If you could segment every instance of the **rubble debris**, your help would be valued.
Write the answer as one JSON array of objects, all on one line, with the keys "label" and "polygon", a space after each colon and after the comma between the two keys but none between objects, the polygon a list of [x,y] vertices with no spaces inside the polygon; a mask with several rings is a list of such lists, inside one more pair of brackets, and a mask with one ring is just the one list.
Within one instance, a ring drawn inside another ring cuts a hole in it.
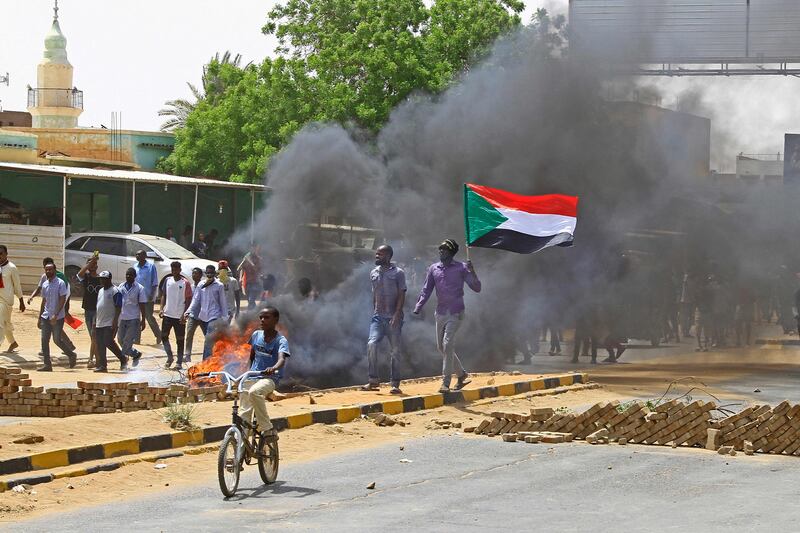
[{"label": "rubble debris", "polygon": [[376,483],[376,482],[372,481],[374,482],[372,482],[366,486],[366,489],[372,490],[375,489]]},{"label": "rubble debris", "polygon": [[717,453],[721,455],[726,455],[730,454],[730,452],[734,450],[732,446],[722,446],[718,449]]},{"label": "rubble debris", "polygon": [[24,435],[19,437],[12,441],[12,443],[17,444],[31,444],[40,443],[45,440],[43,436],[30,434],[28,435]]},{"label": "rubble debris", "polygon": [[369,413],[368,416],[376,425],[381,426],[390,426],[399,425],[404,427],[406,424],[405,422],[389,415],[379,412],[374,413]]}]

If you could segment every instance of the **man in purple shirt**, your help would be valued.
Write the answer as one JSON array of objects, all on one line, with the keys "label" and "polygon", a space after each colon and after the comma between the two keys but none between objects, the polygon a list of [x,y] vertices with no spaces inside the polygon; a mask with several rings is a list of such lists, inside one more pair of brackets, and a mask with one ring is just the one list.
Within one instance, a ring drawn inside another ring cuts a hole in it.
[{"label": "man in purple shirt", "polygon": [[454,367],[458,378],[455,390],[459,390],[469,383],[468,376],[454,349],[455,336],[462,323],[464,315],[463,288],[464,282],[475,292],[481,292],[481,284],[470,261],[465,263],[453,260],[459,248],[456,241],[447,239],[439,245],[440,262],[431,265],[427,270],[426,277],[413,313],[418,315],[435,288],[437,297],[437,306],[435,314],[437,338],[437,347],[443,357],[443,381],[439,392],[448,392]]}]

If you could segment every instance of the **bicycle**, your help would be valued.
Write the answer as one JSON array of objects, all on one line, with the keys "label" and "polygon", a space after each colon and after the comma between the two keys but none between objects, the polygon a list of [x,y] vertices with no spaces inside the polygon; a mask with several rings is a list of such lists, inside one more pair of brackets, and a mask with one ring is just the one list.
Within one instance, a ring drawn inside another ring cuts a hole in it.
[{"label": "bicycle", "polygon": [[[279,464],[279,451],[276,435],[262,436],[256,420],[246,421],[238,415],[238,399],[243,389],[244,382],[251,378],[266,376],[263,371],[248,371],[236,377],[224,371],[197,374],[192,377],[220,377],[227,386],[226,393],[232,393],[234,384],[237,384],[232,411],[232,425],[226,432],[221,443],[218,458],[218,477],[220,489],[225,497],[233,497],[238,487],[240,474],[244,464],[250,465],[253,458],[257,459],[260,477],[265,484],[271,484],[276,480]],[[247,430],[252,431],[249,441],[245,438]]]}]

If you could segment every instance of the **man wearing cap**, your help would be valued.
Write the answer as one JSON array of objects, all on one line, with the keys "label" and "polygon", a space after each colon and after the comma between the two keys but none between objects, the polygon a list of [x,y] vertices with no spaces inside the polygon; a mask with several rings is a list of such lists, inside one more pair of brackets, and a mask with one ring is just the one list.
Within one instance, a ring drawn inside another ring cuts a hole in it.
[{"label": "man wearing cap", "polygon": [[[136,273],[136,282],[140,284],[144,289],[144,293],[146,298],[144,318],[155,336],[157,344],[161,342],[161,334],[158,323],[153,315],[154,311],[154,305],[159,284],[157,269],[153,263],[147,261],[147,253],[143,250],[138,250],[135,255],[137,262],[134,266]],[[141,339],[140,333],[136,338],[136,343],[140,343]]]},{"label": "man wearing cap", "polygon": [[120,370],[126,370],[128,358],[124,356],[114,339],[117,334],[122,303],[122,295],[117,287],[113,286],[111,272],[102,270],[98,275],[101,285],[96,295],[96,307],[94,333],[94,344],[96,348],[96,367],[94,372],[101,373],[107,373],[107,350],[111,350],[120,361]]},{"label": "man wearing cap", "polygon": [[240,312],[240,286],[238,280],[231,275],[228,263],[225,259],[218,262],[218,279],[223,285],[225,291],[225,295],[228,308],[228,323],[234,318],[237,318]]},{"label": "man wearing cap", "polygon": [[203,355],[204,360],[210,356],[212,352],[214,334],[217,329],[223,327],[228,317],[228,310],[224,287],[221,282],[216,279],[216,268],[212,265],[208,265],[205,270],[206,280],[200,283],[197,288],[190,307],[187,313],[194,317],[205,336]]},{"label": "man wearing cap", "polygon": [[427,270],[426,277],[413,313],[418,314],[436,289],[437,305],[435,314],[437,347],[443,358],[443,379],[440,392],[449,392],[452,372],[457,373],[458,379],[455,390],[459,390],[469,383],[468,375],[454,349],[455,337],[463,321],[465,307],[463,299],[465,283],[476,293],[481,291],[481,284],[470,261],[465,262],[453,261],[459,247],[457,242],[452,239],[447,239],[439,245],[440,261],[431,265]]},{"label": "man wearing cap", "polygon": [[401,394],[399,374],[397,363],[401,348],[401,333],[403,322],[403,308],[407,289],[404,271],[391,262],[393,251],[392,246],[382,245],[376,250],[375,259],[376,267],[370,272],[373,300],[373,315],[371,319],[367,349],[369,374],[369,382],[361,388],[370,391],[379,389],[379,381],[377,355],[378,345],[383,338],[387,336],[390,346],[390,372],[391,394]]},{"label": "man wearing cap", "polygon": [[163,278],[159,285],[161,311],[159,315],[162,319],[161,330],[162,335],[161,340],[167,357],[167,361],[164,368],[169,370],[173,361],[173,354],[169,339],[170,330],[174,329],[177,348],[177,363],[173,370],[181,370],[184,359],[184,343],[186,318],[185,314],[192,300],[192,293],[191,282],[181,274],[181,262],[173,261],[170,266],[172,272]]}]

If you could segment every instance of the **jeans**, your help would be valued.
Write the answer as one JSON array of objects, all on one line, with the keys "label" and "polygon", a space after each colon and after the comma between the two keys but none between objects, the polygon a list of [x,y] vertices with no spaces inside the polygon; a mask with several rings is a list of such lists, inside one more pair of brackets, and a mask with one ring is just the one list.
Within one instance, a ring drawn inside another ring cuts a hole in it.
[{"label": "jeans", "polygon": [[118,336],[118,340],[120,344],[123,355],[130,357],[134,355],[133,345],[137,335],[141,332],[141,321],[138,319],[124,320],[119,320]]},{"label": "jeans", "polygon": [[254,288],[252,288],[247,291],[248,313],[254,310],[256,303],[256,299],[259,292]]},{"label": "jeans", "polygon": [[41,344],[44,361],[44,366],[51,366],[50,349],[50,339],[52,338],[57,347],[72,357],[76,355],[64,342],[63,333],[64,319],[58,319],[54,325],[47,319],[41,318]]},{"label": "jeans", "polygon": [[243,420],[251,422],[251,413],[254,412],[260,431],[267,431],[274,428],[267,413],[266,398],[277,388],[273,380],[267,378],[255,381],[246,392],[242,394],[241,401],[242,410],[240,415]]},{"label": "jeans", "polygon": [[226,319],[220,318],[213,319],[207,322],[204,322],[196,319],[205,337],[203,353],[203,361],[212,355],[214,340],[214,334],[217,330],[225,327],[226,323]]},{"label": "jeans", "polygon": [[[157,321],[154,316],[154,301],[150,301],[145,304],[145,319],[148,325],[156,338],[156,339],[160,340],[162,335]],[[141,344],[141,329],[134,340],[135,344]]]},{"label": "jeans", "polygon": [[94,332],[95,328],[96,314],[96,310],[84,310],[85,322],[86,328],[90,335],[91,344],[90,349],[90,359],[96,355],[96,348]]},{"label": "jeans", "polygon": [[169,341],[170,330],[174,328],[177,351],[177,365],[180,366],[183,364],[184,350],[184,339],[186,330],[186,326],[180,319],[164,316],[162,320],[161,331],[162,335],[161,338],[164,350],[167,356],[167,365],[171,364],[173,357],[172,348]]},{"label": "jeans", "polygon": [[378,384],[379,380],[377,356],[378,356],[378,345],[384,337],[388,338],[390,346],[390,382],[393,387],[399,387],[400,381],[400,375],[397,367],[399,354],[402,348],[401,341],[402,320],[394,327],[390,326],[390,318],[382,317],[376,314],[372,317],[369,330],[369,337],[367,347],[367,351],[369,367],[369,380],[370,384]]},{"label": "jeans", "polygon": [[187,321],[185,327],[185,341],[184,345],[185,347],[184,352],[186,355],[187,360],[191,357],[192,353],[193,338],[196,330],[199,326],[200,322],[191,317],[187,317]]},{"label": "jeans", "polygon": [[464,312],[456,314],[435,315],[436,327],[436,336],[437,348],[442,355],[443,359],[442,375],[443,374],[442,386],[449,388],[453,371],[460,377],[466,376],[466,372],[454,349],[455,337],[463,321]]},{"label": "jeans", "polygon": [[127,362],[127,358],[123,356],[120,349],[114,340],[113,331],[113,327],[102,327],[94,329],[94,338],[96,349],[96,367],[99,369],[107,369],[107,350],[109,349],[116,355],[122,366]]}]

